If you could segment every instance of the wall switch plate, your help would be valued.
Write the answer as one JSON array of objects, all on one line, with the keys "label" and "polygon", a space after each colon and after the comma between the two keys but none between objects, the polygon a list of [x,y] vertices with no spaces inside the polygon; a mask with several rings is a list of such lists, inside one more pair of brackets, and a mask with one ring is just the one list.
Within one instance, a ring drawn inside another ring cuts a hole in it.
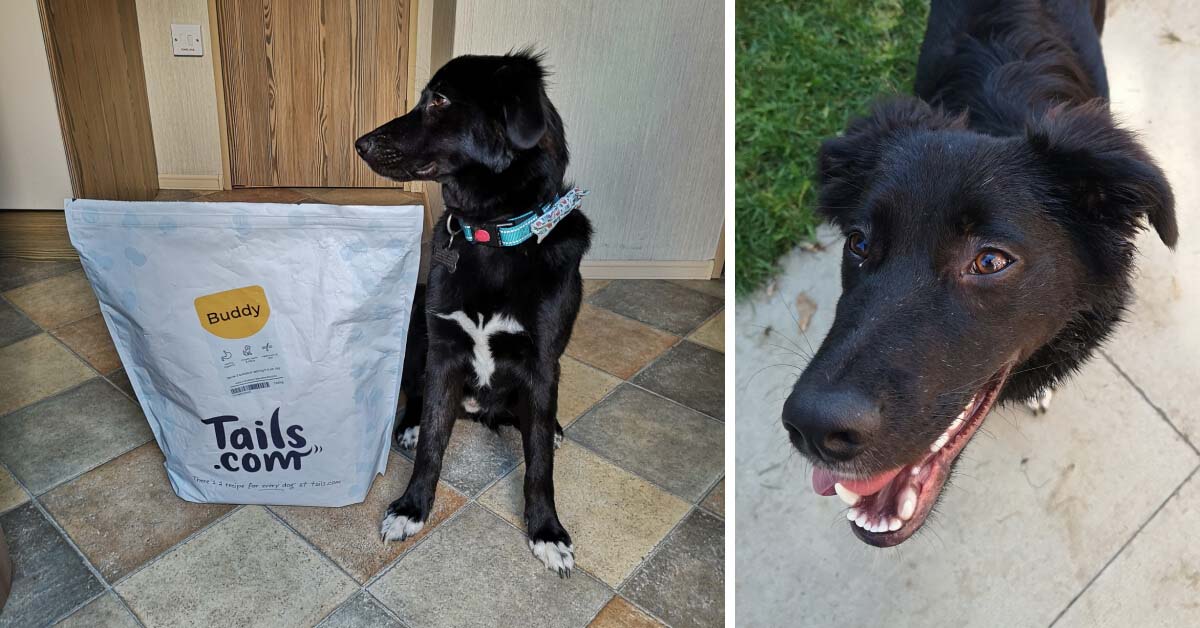
[{"label": "wall switch plate", "polygon": [[201,30],[201,25],[183,24],[171,24],[173,55],[178,56],[203,56],[203,46]]}]

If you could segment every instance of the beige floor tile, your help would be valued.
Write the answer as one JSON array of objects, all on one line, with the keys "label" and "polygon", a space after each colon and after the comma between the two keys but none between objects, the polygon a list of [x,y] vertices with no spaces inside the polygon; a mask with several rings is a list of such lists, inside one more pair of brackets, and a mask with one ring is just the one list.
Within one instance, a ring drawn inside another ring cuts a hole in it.
[{"label": "beige floor tile", "polygon": [[1064,615],[1057,625],[1066,628],[1122,628],[1130,626],[1195,626],[1200,619],[1200,522],[1200,474],[1195,474],[1107,568]]},{"label": "beige floor tile", "polygon": [[219,626],[312,626],[331,612],[357,590],[354,581],[322,557],[303,540],[276,520],[261,506],[247,506],[119,584],[116,589],[147,628],[169,627],[173,628]]},{"label": "beige floor tile", "polygon": [[722,311],[713,318],[692,333],[688,338],[693,341],[718,351],[724,352],[725,318],[725,312]]},{"label": "beige floor tile", "polygon": [[94,372],[53,338],[46,334],[40,334],[25,340],[0,348],[0,394],[0,416],[69,388],[95,376]]},{"label": "beige floor tile", "polygon": [[361,583],[376,575],[380,570],[406,551],[453,513],[466,504],[466,498],[443,483],[439,484],[431,518],[417,535],[403,542],[381,543],[379,536],[379,526],[389,504],[402,495],[412,473],[412,463],[393,452],[390,456],[386,475],[376,479],[363,503],[339,508],[297,507],[276,506],[271,509],[326,555],[341,566]]},{"label": "beige floor tile", "polygon": [[97,371],[103,374],[111,373],[121,367],[121,362],[102,315],[98,313],[54,330],[51,333],[93,366]]},{"label": "beige floor tile", "polygon": [[709,493],[701,503],[700,506],[712,513],[725,518],[725,482],[724,477]]},{"label": "beige floor tile", "polygon": [[17,288],[5,293],[6,297],[32,320],[44,329],[54,329],[64,325],[99,313],[97,301],[82,269],[71,272]]},{"label": "beige floor tile", "polygon": [[130,613],[112,593],[106,593],[77,611],[61,622],[55,628],[138,628],[138,624]]},{"label": "beige floor tile", "polygon": [[588,304],[581,307],[566,354],[624,379],[628,379],[647,363],[676,343],[677,337],[649,326]]},{"label": "beige floor tile", "polygon": [[591,622],[588,628],[656,628],[665,627],[662,623],[642,611],[620,596],[614,596]]},{"label": "beige floor tile", "polygon": [[[618,585],[637,568],[653,548],[690,509],[686,502],[611,464],[568,440],[555,452],[555,477],[556,510],[575,543],[577,565],[614,587]],[[480,502],[519,527],[523,527],[523,498],[524,464],[490,489],[480,498]]]},{"label": "beige floor tile", "polygon": [[191,503],[178,498],[171,489],[163,464],[164,459],[156,444],[151,442],[121,456],[42,496],[43,504],[97,569],[111,582],[124,576],[230,510],[228,505]]},{"label": "beige floor tile", "polygon": [[28,495],[19,485],[16,480],[8,470],[0,466],[0,514],[8,511],[28,501]]},{"label": "beige floor tile", "polygon": [[589,409],[620,384],[621,380],[600,370],[587,365],[568,356],[564,356],[560,359],[561,371],[559,385],[558,414],[559,423],[564,428]]}]

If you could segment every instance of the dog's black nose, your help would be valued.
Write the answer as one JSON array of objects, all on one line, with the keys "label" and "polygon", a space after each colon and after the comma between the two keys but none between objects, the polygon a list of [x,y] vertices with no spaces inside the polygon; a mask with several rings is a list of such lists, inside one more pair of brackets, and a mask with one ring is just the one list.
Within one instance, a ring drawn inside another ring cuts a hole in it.
[{"label": "dog's black nose", "polygon": [[792,442],[801,452],[827,462],[837,462],[851,460],[867,448],[881,427],[881,417],[877,404],[863,394],[851,391],[828,390],[820,391],[797,389],[788,397],[783,410],[783,422]]},{"label": "dog's black nose", "polygon": [[360,157],[364,157],[369,154],[375,142],[375,138],[371,135],[364,135],[355,142],[355,147],[357,152]]}]

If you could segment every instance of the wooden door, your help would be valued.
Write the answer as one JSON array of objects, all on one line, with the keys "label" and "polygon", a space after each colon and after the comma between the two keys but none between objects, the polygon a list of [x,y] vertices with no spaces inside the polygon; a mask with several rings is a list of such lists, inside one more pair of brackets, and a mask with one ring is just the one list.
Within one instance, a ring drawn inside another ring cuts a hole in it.
[{"label": "wooden door", "polygon": [[136,13],[135,0],[41,0],[40,7],[73,191],[76,197],[115,200],[152,200],[158,192],[158,176]]},{"label": "wooden door", "polygon": [[405,112],[408,107],[411,12],[411,0],[217,0],[229,141],[231,179],[234,187],[273,186],[300,187],[397,187],[401,185],[374,174],[356,155],[352,143],[360,135]]}]

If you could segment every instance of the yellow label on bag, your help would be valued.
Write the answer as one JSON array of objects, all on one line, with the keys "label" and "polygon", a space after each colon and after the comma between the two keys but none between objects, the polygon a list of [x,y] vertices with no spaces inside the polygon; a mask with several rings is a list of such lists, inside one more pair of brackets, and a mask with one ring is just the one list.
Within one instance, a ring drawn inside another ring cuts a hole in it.
[{"label": "yellow label on bag", "polygon": [[226,339],[246,338],[260,331],[266,323],[270,314],[270,309],[262,286],[254,285],[198,297],[193,302],[202,327],[211,334]]}]

